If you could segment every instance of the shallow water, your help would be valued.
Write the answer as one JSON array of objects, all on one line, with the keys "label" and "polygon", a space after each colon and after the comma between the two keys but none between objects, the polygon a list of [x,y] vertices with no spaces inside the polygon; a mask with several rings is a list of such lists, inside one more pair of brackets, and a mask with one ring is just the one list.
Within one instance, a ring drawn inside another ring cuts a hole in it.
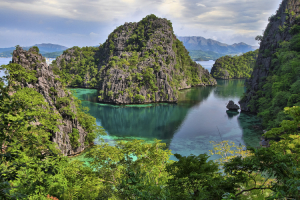
[{"label": "shallow water", "polygon": [[[141,139],[149,142],[153,142],[155,138],[161,140],[171,149],[173,154],[178,153],[185,156],[192,154],[197,155],[203,153],[208,153],[213,148],[209,141],[214,141],[219,142],[223,140],[228,140],[240,144],[250,146],[259,146],[259,138],[262,134],[262,130],[256,128],[260,125],[259,119],[254,115],[246,113],[227,111],[226,106],[229,100],[233,100],[236,104],[244,91],[243,80],[218,80],[218,86],[197,87],[190,89],[180,91],[178,104],[170,104],[164,103],[136,105],[124,105],[120,106],[114,105],[96,103],[97,90],[93,89],[70,89],[77,92],[76,96],[82,100],[82,104],[90,109],[89,113],[96,118],[97,124],[103,126],[108,135],[104,137],[105,141],[113,145],[119,140],[124,140],[129,141],[135,139]],[[213,159],[217,158],[217,155],[210,158]]]}]

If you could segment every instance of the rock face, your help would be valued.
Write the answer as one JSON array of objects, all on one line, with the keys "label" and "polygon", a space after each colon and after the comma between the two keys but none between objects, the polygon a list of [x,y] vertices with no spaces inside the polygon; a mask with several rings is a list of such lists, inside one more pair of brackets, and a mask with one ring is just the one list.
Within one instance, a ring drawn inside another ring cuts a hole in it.
[{"label": "rock face", "polygon": [[[242,111],[250,111],[249,104],[250,100],[257,97],[256,91],[264,89],[260,87],[266,83],[267,77],[271,75],[271,71],[274,70],[271,62],[273,53],[280,47],[279,43],[282,41],[289,41],[293,35],[291,31],[293,26],[299,24],[296,19],[299,15],[300,11],[300,6],[299,1],[295,0],[283,0],[276,14],[270,17],[270,21],[264,33],[263,38],[260,44],[259,53],[254,70],[250,78],[244,82],[247,88],[246,95],[239,102]],[[257,109],[252,111],[257,112]]]},{"label": "rock face", "polygon": [[177,102],[178,94],[178,90],[198,86],[217,85],[216,80],[210,75],[208,71],[191,59],[188,52],[180,41],[176,37],[173,32],[172,24],[168,20],[159,18],[154,15],[150,15],[137,23],[126,23],[113,31],[109,36],[105,43],[99,47],[90,47],[82,48],[74,47],[65,51],[53,64],[54,69],[58,74],[62,71],[68,86],[91,88],[97,88],[99,93],[98,101],[106,103],[121,104],[160,102]]},{"label": "rock face", "polygon": [[[71,93],[64,89],[61,83],[58,79],[59,77],[53,74],[51,66],[48,66],[44,57],[38,53],[35,48],[31,48],[27,52],[20,47],[13,51],[12,63],[18,64],[27,69],[32,70],[36,70],[36,76],[38,79],[36,83],[34,84],[23,82],[18,84],[22,87],[34,88],[38,92],[44,96],[45,100],[51,107],[53,109],[62,116],[62,121],[63,125],[59,125],[58,127],[60,131],[52,134],[52,141],[58,144],[59,148],[64,155],[74,155],[79,153],[83,151],[86,147],[84,144],[86,137],[87,133],[79,123],[77,118],[72,119],[63,109],[66,105],[65,106],[60,103],[58,103],[59,99],[66,97],[70,99],[70,105],[68,105],[73,113],[76,113],[76,109]],[[73,130],[73,127],[79,131],[79,140],[80,146],[76,148],[72,148],[70,140],[69,135]]]},{"label": "rock face", "polygon": [[211,70],[211,74],[214,78],[219,79],[242,79],[249,78],[253,70],[258,54],[258,50],[254,50],[256,51],[252,51],[242,54],[244,55],[237,56],[231,57],[233,56],[224,56],[217,59],[213,66]]},{"label": "rock face", "polygon": [[230,100],[226,107],[228,108],[226,109],[232,110],[236,110],[240,109],[238,105],[234,104],[234,101]]},{"label": "rock face", "polygon": [[159,102],[177,102],[178,90],[200,85],[203,86],[217,84],[215,79],[210,76],[209,72],[200,65],[192,61],[182,43],[175,37],[170,21],[158,18],[151,14],[138,23],[126,23],[115,30],[109,36],[105,43],[100,47],[99,52],[100,57],[99,68],[101,80],[98,85],[99,95],[99,102],[121,104]]}]

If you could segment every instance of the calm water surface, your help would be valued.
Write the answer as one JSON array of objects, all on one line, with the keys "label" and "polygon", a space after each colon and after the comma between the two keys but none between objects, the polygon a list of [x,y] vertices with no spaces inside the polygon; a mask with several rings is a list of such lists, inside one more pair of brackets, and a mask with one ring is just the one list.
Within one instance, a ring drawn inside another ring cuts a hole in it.
[{"label": "calm water surface", "polygon": [[[218,80],[218,86],[197,87],[190,89],[180,91],[178,104],[171,104],[161,103],[157,104],[135,105],[120,106],[96,103],[97,91],[94,89],[70,89],[77,92],[76,96],[82,101],[83,106],[89,107],[89,113],[96,118],[97,124],[103,126],[108,135],[104,137],[106,142],[114,145],[116,141],[123,140],[129,141],[135,139],[141,139],[151,143],[156,139],[162,140],[171,149],[173,154],[178,153],[187,156],[191,154],[197,155],[203,153],[208,153],[213,148],[209,141],[220,142],[222,139],[236,142],[234,143],[250,146],[259,146],[259,138],[263,131],[257,128],[260,124],[259,119],[254,115],[246,113],[233,112],[227,111],[226,106],[229,100],[233,100],[236,104],[244,91],[244,80]],[[210,71],[214,61],[198,61],[202,66]],[[4,64],[8,64],[11,58],[0,58],[0,65]],[[76,159],[84,159],[82,155]],[[217,158],[212,155],[211,159]],[[96,138],[95,143],[99,143]]]},{"label": "calm water surface", "polygon": [[[178,153],[185,156],[192,154],[197,155],[203,153],[208,153],[213,148],[209,141],[220,142],[222,139],[232,141],[238,144],[249,146],[259,146],[259,138],[263,131],[257,128],[260,124],[259,119],[254,115],[243,113],[227,111],[226,106],[229,100],[233,100],[236,104],[244,91],[244,80],[218,80],[218,86],[197,87],[190,89],[180,91],[178,104],[168,104],[164,103],[154,104],[120,106],[103,104],[96,103],[97,90],[93,89],[71,89],[77,93],[76,96],[82,100],[82,104],[90,109],[89,113],[96,118],[97,124],[103,126],[108,135],[104,137],[106,142],[114,145],[115,141],[124,140],[129,141],[135,139],[140,139],[152,142],[156,139],[162,140],[171,149],[173,154]],[[218,157],[211,157],[212,160]],[[96,139],[95,143],[99,142]]]},{"label": "calm water surface", "polygon": [[208,60],[210,61],[196,61],[196,63],[198,63],[202,65],[202,67],[206,69],[210,72],[211,72],[211,68],[212,68],[214,63],[216,62],[212,60]]}]

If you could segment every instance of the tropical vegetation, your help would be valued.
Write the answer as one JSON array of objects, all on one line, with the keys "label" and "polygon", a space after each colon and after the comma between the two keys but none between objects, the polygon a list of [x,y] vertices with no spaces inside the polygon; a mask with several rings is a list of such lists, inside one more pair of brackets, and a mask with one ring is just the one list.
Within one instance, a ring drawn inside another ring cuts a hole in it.
[{"label": "tropical vegetation", "polygon": [[[284,113],[283,110],[284,107],[300,106],[300,68],[299,64],[300,60],[300,34],[296,34],[290,41],[282,41],[280,44],[281,48],[278,48],[275,53],[271,57],[271,61],[274,68],[270,70],[269,75],[262,78],[264,79],[259,86],[260,90],[257,91],[255,96],[250,100],[249,107],[252,112],[257,112],[262,119],[263,125],[269,129],[274,127],[278,127],[283,120],[287,119],[291,119],[290,116]],[[260,65],[255,67],[261,67]],[[250,87],[248,84],[246,87]]]},{"label": "tropical vegetation", "polygon": [[[170,160],[171,153],[160,140],[150,144],[139,140],[127,142],[118,142],[115,146],[111,146],[104,142],[93,146],[86,152],[87,164],[77,160],[73,161],[62,155],[56,147],[56,143],[51,142],[51,133],[57,131],[59,115],[53,112],[40,93],[31,88],[21,88],[15,84],[10,84],[16,81],[36,82],[34,71],[27,71],[19,65],[11,64],[3,67],[10,70],[9,87],[5,85],[2,78],[0,84],[0,111],[1,125],[0,140],[1,144],[0,161],[0,196],[4,199],[240,199],[259,198],[263,199],[294,198],[299,198],[300,175],[299,170],[299,147],[300,143],[298,131],[300,120],[300,107],[286,108],[284,112],[293,120],[282,121],[281,127],[273,129],[266,134],[269,138],[276,137],[285,131],[280,142],[272,142],[270,148],[244,150],[244,147],[231,144],[227,141],[216,143],[211,153],[222,156],[219,161],[208,161],[208,154],[192,155],[185,157],[175,153],[176,161]],[[104,131],[101,127],[97,128],[92,117],[83,112],[95,134],[90,139],[103,135]],[[72,140],[76,140],[76,130],[73,130],[74,135]],[[36,120],[40,122],[39,126],[35,125]],[[10,89],[15,91],[12,95]]]},{"label": "tropical vegetation", "polygon": [[224,71],[228,71],[227,75],[229,79],[234,78],[248,78],[252,75],[253,69],[255,65],[256,59],[258,56],[258,50],[254,50],[256,51],[251,51],[243,54],[239,56],[235,55],[236,56],[229,56],[227,55],[217,59],[212,69],[211,73],[214,78],[223,78],[224,76]]}]

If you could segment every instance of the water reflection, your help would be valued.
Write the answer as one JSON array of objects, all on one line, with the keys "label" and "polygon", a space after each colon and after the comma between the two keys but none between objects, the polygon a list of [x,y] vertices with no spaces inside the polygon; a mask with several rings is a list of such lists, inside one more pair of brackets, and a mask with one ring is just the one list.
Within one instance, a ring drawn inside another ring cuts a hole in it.
[{"label": "water reflection", "polygon": [[[243,80],[218,80],[218,85],[213,87],[209,86],[205,87],[198,87],[180,91],[178,104],[170,104],[164,103],[154,104],[118,106],[114,105],[96,103],[97,91],[92,89],[71,89],[77,91],[77,95],[82,101],[82,105],[90,108],[90,114],[97,119],[97,124],[103,126],[109,135],[104,139],[112,145],[119,140],[125,140],[142,139],[152,143],[155,138],[161,140],[172,150],[172,153],[178,153],[185,156],[192,154],[197,155],[201,153],[207,153],[213,148],[209,141],[214,141],[219,142],[223,140],[233,141],[237,144],[257,146],[259,142],[259,138],[261,131],[254,128],[261,123],[254,115],[232,111],[227,111],[226,105],[230,99],[237,102],[244,91]],[[218,158],[214,155],[211,159]]]},{"label": "water reflection", "polygon": [[137,105],[120,105],[122,106],[96,103],[96,99],[97,91],[92,89],[70,89],[77,92],[76,96],[80,99],[84,99],[88,101],[82,101],[83,106],[89,107],[89,113],[96,118],[99,125],[101,124],[108,133],[110,137],[106,137],[106,141],[113,140],[123,140],[142,139],[152,141],[156,138],[168,144],[169,144],[175,133],[181,125],[190,109],[194,106],[199,106],[203,100],[207,99],[213,87],[207,87],[203,88],[193,88],[190,90],[184,90],[179,93],[179,100],[178,104],[170,104],[164,103]]},{"label": "water reflection", "polygon": [[228,119],[231,119],[235,116],[239,114],[239,112],[238,111],[228,110],[227,109],[226,113],[228,117]]},{"label": "water reflection", "polygon": [[225,98],[240,98],[241,95],[245,92],[244,85],[245,79],[237,79],[235,80],[217,80],[218,84],[218,86],[215,91],[214,89],[214,94],[216,97],[224,99]]}]

